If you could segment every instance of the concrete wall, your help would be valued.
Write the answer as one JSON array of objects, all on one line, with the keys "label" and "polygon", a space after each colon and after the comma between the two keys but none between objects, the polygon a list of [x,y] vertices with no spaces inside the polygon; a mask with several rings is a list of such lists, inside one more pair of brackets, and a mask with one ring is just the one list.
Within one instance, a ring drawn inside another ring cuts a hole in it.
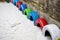
[{"label": "concrete wall", "polygon": [[33,6],[37,8],[35,9],[41,10],[46,13],[51,17],[56,20],[60,22],[60,18],[59,20],[60,16],[60,13],[59,15],[60,11],[60,0],[22,0],[29,3],[32,5],[35,5]]},{"label": "concrete wall", "polygon": [[5,0],[0,0],[0,2],[5,2]]}]

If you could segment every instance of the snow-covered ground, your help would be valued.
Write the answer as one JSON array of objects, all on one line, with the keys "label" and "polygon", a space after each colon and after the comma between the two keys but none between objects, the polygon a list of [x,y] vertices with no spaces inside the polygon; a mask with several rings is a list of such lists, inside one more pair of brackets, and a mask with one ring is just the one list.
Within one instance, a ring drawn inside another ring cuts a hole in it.
[{"label": "snow-covered ground", "polygon": [[41,28],[39,28],[35,26],[34,26],[33,22],[27,19],[25,15],[23,15],[21,11],[17,10],[19,9],[11,3],[5,3],[7,2],[3,3],[0,2],[0,40],[49,40],[45,37],[44,37],[40,29]]}]

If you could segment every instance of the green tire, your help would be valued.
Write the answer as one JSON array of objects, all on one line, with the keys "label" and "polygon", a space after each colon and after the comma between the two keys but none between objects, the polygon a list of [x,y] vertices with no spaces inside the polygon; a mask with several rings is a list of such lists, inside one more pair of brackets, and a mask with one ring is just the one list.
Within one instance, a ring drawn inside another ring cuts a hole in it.
[{"label": "green tire", "polygon": [[33,11],[29,8],[28,8],[24,10],[24,14],[28,17],[29,13]]}]

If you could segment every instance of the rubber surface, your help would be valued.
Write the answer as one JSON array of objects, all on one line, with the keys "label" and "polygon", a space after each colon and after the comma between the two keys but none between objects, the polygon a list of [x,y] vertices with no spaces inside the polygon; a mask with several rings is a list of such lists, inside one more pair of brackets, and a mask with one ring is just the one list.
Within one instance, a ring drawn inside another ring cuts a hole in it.
[{"label": "rubber surface", "polygon": [[24,14],[24,10],[28,7],[27,6],[26,4],[22,4],[19,8],[21,12],[22,10],[23,15]]},{"label": "rubber surface", "polygon": [[19,3],[18,1],[16,6],[19,8],[19,5],[20,7],[22,3],[23,4],[20,0]]},{"label": "rubber surface", "polygon": [[33,11],[29,13],[28,18],[29,19],[31,20],[31,16],[34,22],[34,25],[36,25],[36,21],[39,17],[38,12],[34,11]]},{"label": "rubber surface", "polygon": [[33,11],[29,8],[28,8],[24,10],[24,14],[28,17],[29,13]]},{"label": "rubber surface", "polygon": [[8,0],[4,0],[8,3],[11,1]]},{"label": "rubber surface", "polygon": [[48,24],[50,25],[46,25],[43,29],[42,31],[45,36],[45,32],[48,31],[50,33],[52,40],[58,40],[56,39],[60,38],[60,34],[59,29],[55,24]]},{"label": "rubber surface", "polygon": [[16,7],[17,2],[21,1],[19,0],[13,0],[13,3]]},{"label": "rubber surface", "polygon": [[38,20],[37,18],[36,25],[37,26],[39,26],[42,30],[44,26],[48,24],[45,18],[39,18]]},{"label": "rubber surface", "polygon": [[13,0],[8,0],[12,3],[13,3]]}]

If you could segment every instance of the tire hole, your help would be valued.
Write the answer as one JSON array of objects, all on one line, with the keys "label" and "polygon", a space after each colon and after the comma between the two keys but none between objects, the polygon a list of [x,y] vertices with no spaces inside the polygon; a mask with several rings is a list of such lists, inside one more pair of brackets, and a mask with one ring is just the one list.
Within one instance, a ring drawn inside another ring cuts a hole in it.
[{"label": "tire hole", "polygon": [[45,35],[45,36],[51,40],[52,40],[52,38],[49,32],[46,30]]},{"label": "tire hole", "polygon": [[20,10],[21,11],[22,11],[21,7]]},{"label": "tire hole", "polygon": [[17,6],[18,8],[18,5]]},{"label": "tire hole", "polygon": [[30,20],[33,21],[32,15],[31,17],[30,15]]},{"label": "tire hole", "polygon": [[26,11],[25,14],[26,15],[27,15]]},{"label": "tire hole", "polygon": [[36,25],[39,27],[41,27],[39,23]]}]

